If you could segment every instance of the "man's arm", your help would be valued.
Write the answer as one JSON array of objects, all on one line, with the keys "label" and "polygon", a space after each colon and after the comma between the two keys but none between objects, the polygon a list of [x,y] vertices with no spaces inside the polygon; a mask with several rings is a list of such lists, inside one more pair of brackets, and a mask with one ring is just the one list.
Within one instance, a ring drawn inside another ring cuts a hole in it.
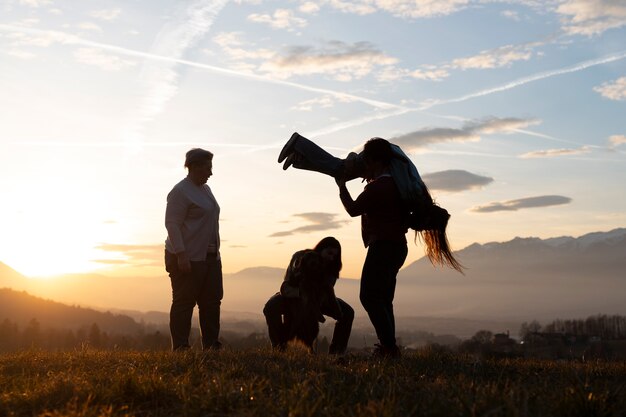
[{"label": "man's arm", "polygon": [[167,199],[165,222],[165,226],[167,230],[169,239],[174,249],[178,262],[178,266],[181,271],[187,273],[191,271],[191,265],[187,254],[182,235],[181,228],[185,218],[187,210],[185,199],[178,189],[174,189],[168,194]]}]

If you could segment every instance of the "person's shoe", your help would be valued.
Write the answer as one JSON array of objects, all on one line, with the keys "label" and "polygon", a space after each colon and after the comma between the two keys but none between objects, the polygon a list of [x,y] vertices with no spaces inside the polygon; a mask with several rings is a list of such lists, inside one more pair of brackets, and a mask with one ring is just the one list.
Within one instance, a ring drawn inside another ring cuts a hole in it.
[{"label": "person's shoe", "polygon": [[214,342],[208,346],[203,348],[204,351],[213,350],[213,351],[217,351],[222,349],[222,344],[218,341],[216,341]]},{"label": "person's shoe", "polygon": [[396,345],[391,346],[387,346],[379,344],[376,344],[373,352],[372,357],[376,359],[398,359],[401,357],[401,353],[400,348]]},{"label": "person's shoe", "polygon": [[[302,136],[297,133],[298,132],[294,132],[290,138],[284,146],[281,151],[278,158],[278,163],[282,163],[289,155],[293,153],[295,144],[297,140]],[[286,169],[288,168],[284,168],[282,169]]]}]

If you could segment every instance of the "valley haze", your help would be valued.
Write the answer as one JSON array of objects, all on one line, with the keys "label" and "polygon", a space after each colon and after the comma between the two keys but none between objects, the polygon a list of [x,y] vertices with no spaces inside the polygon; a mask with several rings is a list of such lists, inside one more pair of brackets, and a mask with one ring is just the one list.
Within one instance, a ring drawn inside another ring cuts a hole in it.
[{"label": "valley haze", "polygon": [[[394,305],[399,329],[422,330],[467,337],[480,328],[516,333],[521,322],[533,320],[548,321],[558,318],[580,318],[596,314],[626,314],[626,227],[604,232],[591,233],[578,237],[559,237],[548,239],[518,237],[510,241],[471,245],[457,252],[459,259],[467,268],[465,276],[446,268],[434,268],[425,257],[406,266],[399,273]],[[122,313],[147,323],[167,323],[171,292],[170,284],[166,273],[152,277],[113,277],[95,274],[65,275],[44,280],[25,277],[4,264],[0,264],[0,287],[6,287],[67,304],[85,306]],[[261,312],[265,301],[279,289],[285,269],[274,267],[255,267],[224,276],[225,295],[222,306],[224,320],[256,322],[258,331],[264,331]],[[355,326],[368,326],[367,317],[358,300],[359,280],[342,277],[336,285],[336,294],[356,308]]]}]

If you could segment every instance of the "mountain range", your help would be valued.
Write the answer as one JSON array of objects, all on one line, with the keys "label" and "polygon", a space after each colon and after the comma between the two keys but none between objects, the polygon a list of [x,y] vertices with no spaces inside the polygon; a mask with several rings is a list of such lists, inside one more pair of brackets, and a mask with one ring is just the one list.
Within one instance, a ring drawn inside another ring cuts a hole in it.
[{"label": "mountain range", "polygon": [[[475,243],[455,253],[466,267],[465,276],[448,268],[434,268],[425,257],[408,265],[399,272],[394,306],[398,318],[424,317],[428,318],[505,321],[510,323],[533,320],[552,320],[556,318],[576,318],[596,314],[626,314],[626,228],[605,232],[590,233],[579,237],[558,237],[546,239],[518,237],[506,242]],[[134,317],[149,322],[163,319],[169,307],[171,292],[167,275],[152,277],[112,277],[95,274],[68,275],[46,280],[36,280],[25,277],[0,262],[0,288],[7,287],[66,303],[134,313]],[[264,303],[278,289],[284,273],[284,268],[258,267],[224,275],[225,295],[222,306],[224,311],[240,317],[260,317]],[[343,278],[337,282],[336,294],[355,307],[358,318],[367,320],[358,300],[359,280]]]}]

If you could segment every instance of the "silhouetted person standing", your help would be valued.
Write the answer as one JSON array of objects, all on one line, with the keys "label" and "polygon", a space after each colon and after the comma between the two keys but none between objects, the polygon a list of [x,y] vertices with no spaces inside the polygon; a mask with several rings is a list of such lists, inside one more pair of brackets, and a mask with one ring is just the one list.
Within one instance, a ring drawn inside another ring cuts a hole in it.
[{"label": "silhouetted person standing", "polygon": [[188,176],[174,186],[168,195],[165,217],[165,224],[168,235],[165,244],[165,265],[171,279],[172,293],[172,303],[170,313],[170,328],[173,350],[188,349],[192,315],[194,307],[198,305],[203,349],[219,349],[221,345],[218,340],[220,325],[220,307],[223,294],[222,269],[220,253],[219,218],[220,208],[207,182],[212,173],[213,154],[203,149],[195,148],[186,153],[185,166],[188,170]]},{"label": "silhouetted person standing", "polygon": [[409,214],[403,202],[397,186],[389,171],[393,152],[390,142],[380,138],[374,138],[365,143],[363,153],[368,183],[357,199],[353,200],[345,184],[345,178],[336,178],[340,193],[340,200],[351,217],[361,216],[362,236],[364,244],[368,249],[361,276],[360,299],[375,329],[379,342],[374,355],[382,357],[400,357],[400,351],[396,343],[395,332],[395,321],[393,307],[397,273],[405,261],[408,252],[406,236]]}]

